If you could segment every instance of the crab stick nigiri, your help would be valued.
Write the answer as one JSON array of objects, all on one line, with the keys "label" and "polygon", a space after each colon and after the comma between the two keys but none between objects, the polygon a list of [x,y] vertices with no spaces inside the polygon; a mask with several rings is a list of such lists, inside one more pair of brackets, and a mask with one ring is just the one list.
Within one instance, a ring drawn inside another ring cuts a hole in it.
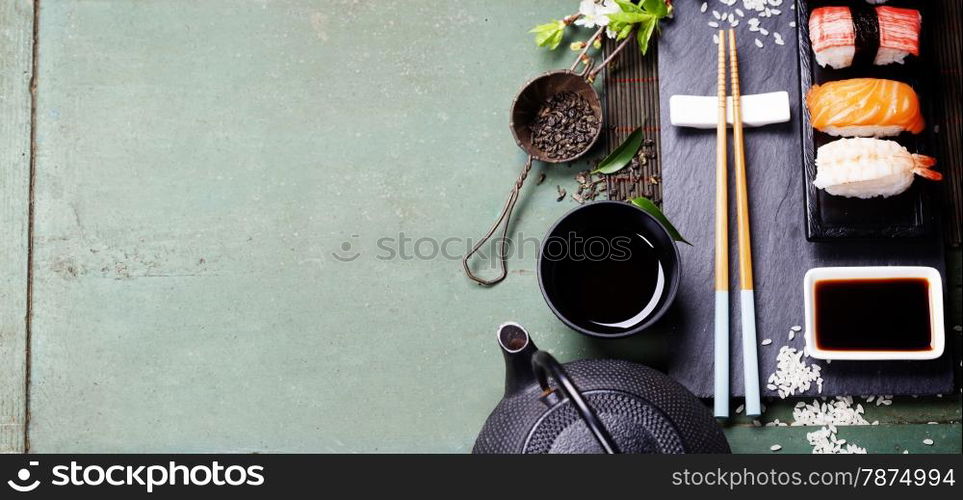
[{"label": "crab stick nigiri", "polygon": [[812,11],[809,22],[810,39],[816,62],[822,67],[845,68],[863,60],[865,64],[884,65],[892,63],[903,63],[904,58],[910,55],[919,55],[920,49],[919,35],[921,27],[921,16],[918,10],[882,6],[874,8],[857,4],[849,6],[830,6],[817,8]]}]

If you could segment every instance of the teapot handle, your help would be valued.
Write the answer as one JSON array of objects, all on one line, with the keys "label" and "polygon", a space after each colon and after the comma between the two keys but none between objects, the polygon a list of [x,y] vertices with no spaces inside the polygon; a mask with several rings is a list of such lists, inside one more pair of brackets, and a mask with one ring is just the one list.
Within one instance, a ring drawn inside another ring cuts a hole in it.
[{"label": "teapot handle", "polygon": [[613,439],[592,408],[587,404],[578,388],[573,383],[561,365],[549,353],[542,351],[538,351],[533,355],[532,364],[535,375],[540,387],[547,391],[551,390],[548,380],[549,375],[556,380],[561,391],[574,405],[581,417],[605,452],[609,454],[621,453]]}]

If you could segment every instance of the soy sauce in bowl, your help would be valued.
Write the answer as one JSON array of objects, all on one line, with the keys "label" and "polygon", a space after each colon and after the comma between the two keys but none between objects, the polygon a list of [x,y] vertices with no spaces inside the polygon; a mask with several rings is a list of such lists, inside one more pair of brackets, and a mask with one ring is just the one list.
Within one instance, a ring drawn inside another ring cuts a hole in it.
[{"label": "soy sauce in bowl", "polygon": [[931,349],[932,333],[929,282],[926,278],[890,278],[884,279],[824,280],[815,282],[815,324],[814,339],[817,347],[824,350],[853,351],[877,350],[884,351],[922,351]]},{"label": "soy sauce in bowl", "polygon": [[561,218],[548,232],[542,244],[539,260],[539,281],[544,298],[554,313],[571,328],[588,335],[608,338],[621,337],[638,333],[657,321],[666,312],[674,297],[679,283],[679,258],[675,243],[661,224],[645,212],[627,203],[610,201],[599,201],[576,208]]},{"label": "soy sauce in bowl", "polygon": [[944,321],[942,275],[936,268],[917,266],[860,266],[856,267],[825,267],[809,269],[804,278],[805,334],[807,355],[817,359],[838,360],[921,360],[934,359],[943,355],[946,343]]}]

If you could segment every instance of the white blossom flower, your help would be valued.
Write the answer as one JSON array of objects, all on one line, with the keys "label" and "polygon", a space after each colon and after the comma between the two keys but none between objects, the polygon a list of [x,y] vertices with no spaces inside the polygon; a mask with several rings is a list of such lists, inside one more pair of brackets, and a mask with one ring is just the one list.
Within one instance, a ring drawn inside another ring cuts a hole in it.
[{"label": "white blossom flower", "polygon": [[608,25],[609,21],[608,15],[614,13],[620,12],[621,8],[612,0],[581,0],[579,7],[579,13],[582,15],[575,22],[576,25],[588,28],[593,28]]}]

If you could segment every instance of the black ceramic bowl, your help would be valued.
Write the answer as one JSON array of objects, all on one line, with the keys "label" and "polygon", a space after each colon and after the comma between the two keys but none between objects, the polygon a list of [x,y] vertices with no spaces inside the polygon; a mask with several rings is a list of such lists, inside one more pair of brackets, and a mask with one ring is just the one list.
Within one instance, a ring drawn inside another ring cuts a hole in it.
[{"label": "black ceramic bowl", "polygon": [[538,279],[542,294],[553,313],[568,326],[581,333],[598,338],[619,338],[639,333],[658,321],[668,309],[675,297],[680,279],[680,257],[674,241],[662,224],[646,212],[628,203],[615,201],[599,201],[579,206],[565,214],[549,229],[541,245],[538,262]]}]

